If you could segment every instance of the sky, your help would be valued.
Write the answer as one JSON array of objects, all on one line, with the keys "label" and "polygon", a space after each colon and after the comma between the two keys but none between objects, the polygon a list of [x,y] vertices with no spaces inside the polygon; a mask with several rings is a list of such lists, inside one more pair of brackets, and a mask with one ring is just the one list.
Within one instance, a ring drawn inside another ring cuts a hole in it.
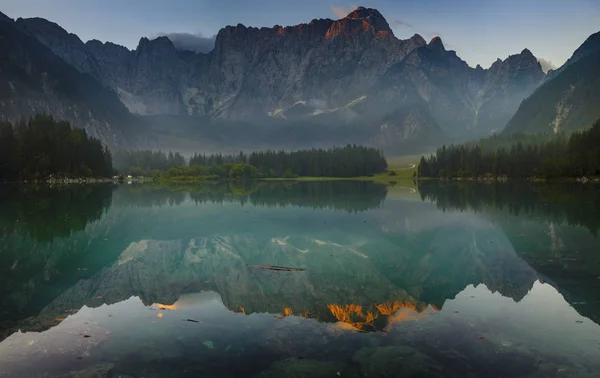
[{"label": "sky", "polygon": [[70,32],[76,34],[84,41],[95,39],[112,42],[134,49],[142,37],[154,38],[160,35],[169,35],[176,45],[204,51],[212,47],[214,36],[221,27],[241,23],[247,26],[270,27],[277,25],[285,26],[308,22],[316,18],[340,18],[359,5],[378,9],[385,17],[398,38],[407,38],[417,33],[428,40],[435,36],[441,37],[447,49],[456,50],[458,55],[472,66],[480,64],[486,69],[498,58],[504,59],[527,48],[537,57],[552,66],[560,66],[588,36],[600,30],[600,0],[364,0],[360,1],[329,0],[0,0],[0,11],[12,18],[42,17],[57,23]]}]

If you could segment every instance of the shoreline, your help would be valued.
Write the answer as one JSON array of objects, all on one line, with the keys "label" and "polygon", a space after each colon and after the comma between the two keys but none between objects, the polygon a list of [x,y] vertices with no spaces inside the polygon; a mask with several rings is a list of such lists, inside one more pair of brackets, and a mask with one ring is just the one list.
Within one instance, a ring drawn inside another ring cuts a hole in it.
[{"label": "shoreline", "polygon": [[569,183],[576,182],[584,184],[589,183],[600,183],[600,178],[596,177],[590,178],[585,177],[579,178],[563,177],[546,179],[548,178],[511,178],[506,176],[501,178],[495,177],[417,177],[415,181],[426,181],[430,180],[445,181],[474,182],[481,183],[505,183],[511,181],[535,183],[551,183],[562,182]]}]

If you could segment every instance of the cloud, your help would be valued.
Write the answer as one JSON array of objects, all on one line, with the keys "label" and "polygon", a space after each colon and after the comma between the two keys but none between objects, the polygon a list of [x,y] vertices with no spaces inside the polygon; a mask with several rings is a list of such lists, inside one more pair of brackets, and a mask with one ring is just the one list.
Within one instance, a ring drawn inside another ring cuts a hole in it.
[{"label": "cloud", "polygon": [[210,37],[206,37],[200,33],[196,34],[188,33],[175,33],[161,33],[157,36],[165,36],[169,38],[172,42],[177,50],[184,50],[193,51],[199,53],[206,53],[211,51],[214,47],[215,43],[216,35]]},{"label": "cloud", "polygon": [[353,11],[357,7],[353,7],[349,9],[345,9],[338,7],[333,6],[335,5],[331,5],[331,9],[332,11],[336,16],[340,18],[344,18]]},{"label": "cloud", "polygon": [[547,73],[550,69],[556,69],[556,65],[555,65],[549,60],[548,60],[541,58],[537,58],[537,59],[540,64],[542,68],[543,72]]},{"label": "cloud", "polygon": [[391,22],[392,25],[399,27],[404,27],[413,28],[415,27],[411,24],[405,21],[398,19],[393,19]]}]

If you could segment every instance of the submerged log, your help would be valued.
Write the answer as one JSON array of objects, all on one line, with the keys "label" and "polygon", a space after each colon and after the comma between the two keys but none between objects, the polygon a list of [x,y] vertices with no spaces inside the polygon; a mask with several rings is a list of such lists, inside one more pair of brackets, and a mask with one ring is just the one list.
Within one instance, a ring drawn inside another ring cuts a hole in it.
[{"label": "submerged log", "polygon": [[300,271],[304,271],[307,269],[301,268],[281,267],[281,266],[261,265],[248,265],[251,267],[257,269],[269,270],[280,271],[288,271],[293,272]]}]

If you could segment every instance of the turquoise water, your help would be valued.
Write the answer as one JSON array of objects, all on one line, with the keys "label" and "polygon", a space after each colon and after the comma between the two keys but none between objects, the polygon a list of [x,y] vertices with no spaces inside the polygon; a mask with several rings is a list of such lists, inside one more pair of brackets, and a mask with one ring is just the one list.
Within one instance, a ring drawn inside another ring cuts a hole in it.
[{"label": "turquoise water", "polygon": [[[510,377],[596,377],[600,368],[600,245],[598,238],[600,187],[577,185],[486,185],[425,182],[416,190],[406,187],[386,187],[368,183],[320,182],[315,183],[164,187],[147,185],[83,186],[64,189],[0,186],[0,377]],[[276,271],[260,268],[260,264],[303,269],[299,271]]]}]

